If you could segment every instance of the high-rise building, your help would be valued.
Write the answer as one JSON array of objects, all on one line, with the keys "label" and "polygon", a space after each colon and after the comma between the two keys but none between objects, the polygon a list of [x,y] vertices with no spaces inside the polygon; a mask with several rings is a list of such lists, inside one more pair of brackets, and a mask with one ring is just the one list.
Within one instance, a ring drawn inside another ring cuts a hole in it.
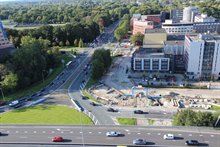
[{"label": "high-rise building", "polygon": [[188,6],[190,7],[185,7],[183,10],[183,22],[187,22],[185,23],[189,22],[193,22],[194,18],[195,15],[199,13],[198,9],[196,8],[198,7]]},{"label": "high-rise building", "polygon": [[219,79],[220,75],[220,35],[214,34],[191,34],[185,36],[184,56],[186,72],[188,77],[194,79],[204,79],[208,80],[213,79]]},{"label": "high-rise building", "polygon": [[183,10],[181,9],[174,9],[170,11],[170,18],[173,22],[178,23],[183,19]]}]

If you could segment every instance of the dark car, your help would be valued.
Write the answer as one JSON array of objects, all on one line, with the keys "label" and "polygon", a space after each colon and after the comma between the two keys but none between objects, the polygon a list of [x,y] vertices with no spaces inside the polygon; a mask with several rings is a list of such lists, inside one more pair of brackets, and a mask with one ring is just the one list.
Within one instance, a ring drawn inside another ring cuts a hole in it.
[{"label": "dark car", "polygon": [[96,103],[92,102],[90,102],[90,105],[94,106],[98,105]]},{"label": "dark car", "polygon": [[142,114],[145,113],[141,110],[136,110],[135,109],[134,114]]},{"label": "dark car", "polygon": [[194,146],[199,145],[199,142],[196,140],[188,140],[184,143],[189,146]]},{"label": "dark car", "polygon": [[118,110],[112,108],[108,108],[107,111],[112,112],[118,112]]},{"label": "dark car", "polygon": [[87,100],[88,98],[89,97],[83,96],[81,96],[83,100]]}]

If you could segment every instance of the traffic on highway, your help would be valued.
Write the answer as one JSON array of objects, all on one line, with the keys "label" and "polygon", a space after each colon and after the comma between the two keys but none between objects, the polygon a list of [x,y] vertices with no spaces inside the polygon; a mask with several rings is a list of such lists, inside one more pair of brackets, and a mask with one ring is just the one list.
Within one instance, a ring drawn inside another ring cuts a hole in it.
[{"label": "traffic on highway", "polygon": [[6,125],[1,127],[0,146],[5,146],[3,145],[8,143],[39,144],[50,144],[54,145],[58,144],[87,145],[97,145],[101,146],[112,145],[138,145],[161,146],[183,146],[188,145],[205,146],[218,147],[219,143],[220,132],[216,130],[209,128],[199,128],[171,127],[147,127],[135,126],[137,127],[129,126],[96,126],[56,125]]}]

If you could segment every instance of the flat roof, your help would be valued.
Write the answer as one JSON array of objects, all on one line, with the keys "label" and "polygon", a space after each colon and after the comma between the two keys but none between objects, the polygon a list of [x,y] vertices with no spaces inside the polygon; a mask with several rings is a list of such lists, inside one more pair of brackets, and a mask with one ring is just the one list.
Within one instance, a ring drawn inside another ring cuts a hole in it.
[{"label": "flat roof", "polygon": [[157,28],[159,29],[155,28],[157,29],[147,29],[145,30],[145,34],[148,33],[166,33],[166,30],[162,28]]},{"label": "flat roof", "polygon": [[171,41],[165,41],[164,44],[167,45],[184,45],[184,41],[180,40],[173,40]]}]

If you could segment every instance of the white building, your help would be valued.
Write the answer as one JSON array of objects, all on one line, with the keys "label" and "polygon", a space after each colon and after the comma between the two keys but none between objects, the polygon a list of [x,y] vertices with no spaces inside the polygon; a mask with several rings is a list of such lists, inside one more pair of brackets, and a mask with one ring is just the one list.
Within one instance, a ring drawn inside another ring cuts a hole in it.
[{"label": "white building", "polygon": [[187,23],[188,22],[193,22],[194,17],[198,11],[197,7],[189,6],[190,7],[185,7],[183,10],[183,22]]},{"label": "white building", "polygon": [[215,22],[216,19],[212,17],[208,17],[207,14],[202,14],[200,15],[196,15],[195,18],[195,22]]},{"label": "white building", "polygon": [[166,30],[167,34],[176,34],[181,33],[179,34],[192,33],[193,31],[193,24],[191,23],[173,23],[173,21],[171,20],[166,20],[165,23],[162,23],[162,28]]},{"label": "white building", "polygon": [[187,74],[189,78],[198,79],[211,79],[211,78],[215,79],[219,79],[220,75],[220,35],[208,34],[191,35],[193,34],[190,35],[186,35],[185,38],[184,54],[185,66],[187,73]]}]

